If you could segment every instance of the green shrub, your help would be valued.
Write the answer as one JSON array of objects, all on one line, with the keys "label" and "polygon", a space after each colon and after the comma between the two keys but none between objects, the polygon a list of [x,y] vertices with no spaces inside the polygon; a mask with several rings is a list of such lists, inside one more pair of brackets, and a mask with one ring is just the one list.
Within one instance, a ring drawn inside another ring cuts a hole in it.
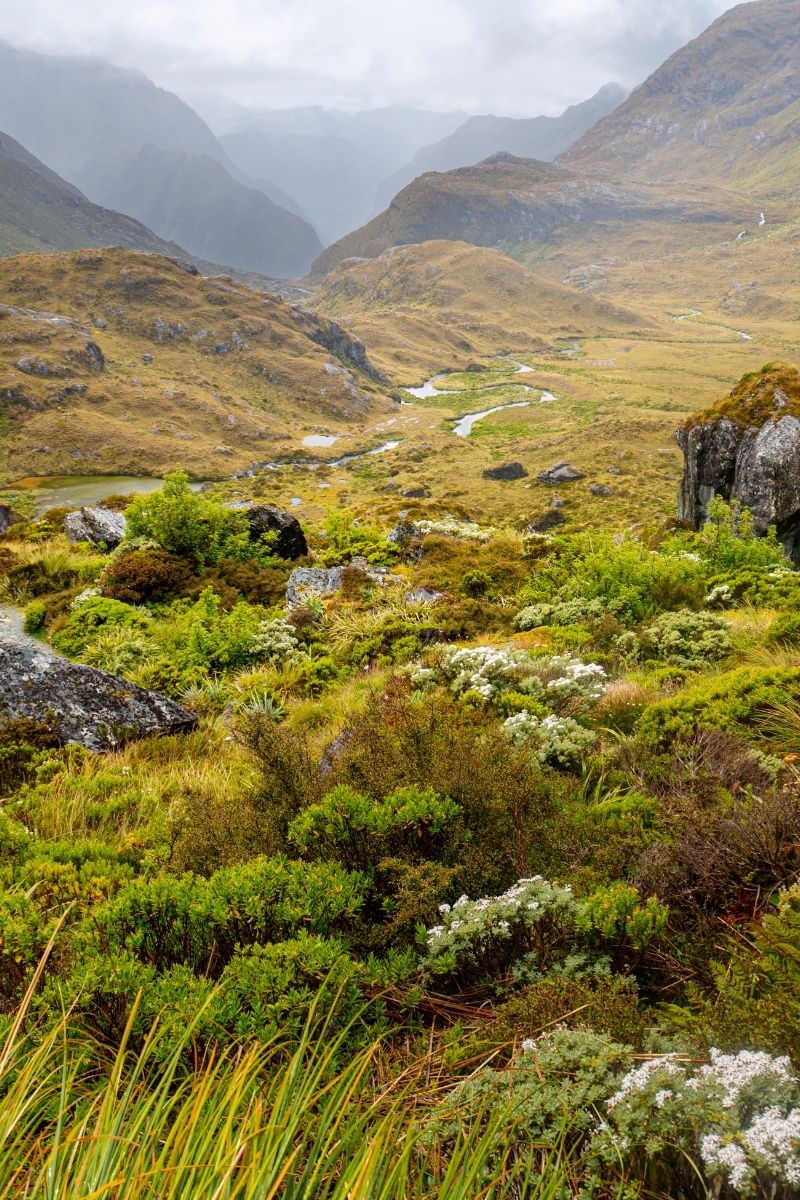
[{"label": "green shrub", "polygon": [[24,628],[27,633],[35,634],[42,630],[47,616],[47,608],[44,602],[40,600],[34,600],[26,606],[24,617]]},{"label": "green shrub", "polygon": [[145,538],[164,549],[199,566],[216,563],[223,557],[237,559],[253,557],[246,514],[191,490],[186,472],[176,471],[166,476],[161,490],[136,500],[127,509],[127,539]]},{"label": "green shrub", "polygon": [[83,603],[71,614],[63,628],[52,637],[53,644],[57,650],[71,658],[79,658],[89,645],[102,632],[121,627],[128,633],[150,631],[151,618],[129,605],[116,600],[98,596],[89,599]]},{"label": "green shrub", "polygon": [[360,522],[349,510],[330,510],[326,517],[324,529],[324,543],[318,555],[318,561],[324,566],[340,565],[355,557],[362,557],[374,565],[390,565],[397,557],[397,547],[387,541],[381,528]]},{"label": "green shrub", "polygon": [[729,624],[725,619],[709,612],[692,612],[687,610],[660,614],[639,633],[640,648],[645,657],[659,659],[676,666],[691,668],[718,661],[730,652],[732,644]]},{"label": "green shrub", "polygon": [[739,726],[753,734],[759,720],[768,710],[777,705],[796,704],[800,699],[800,669],[775,669],[743,667],[697,683],[672,698],[654,703],[646,709],[637,726],[638,737],[652,746],[665,746],[677,738],[687,737],[706,726],[732,731]]},{"label": "green shrub", "polygon": [[165,549],[131,549],[120,554],[109,563],[100,579],[103,596],[135,605],[145,602],[162,602],[184,594],[193,576],[191,566],[185,559]]},{"label": "green shrub", "polygon": [[768,631],[767,642],[793,648],[800,646],[800,613],[785,613],[772,623]]}]

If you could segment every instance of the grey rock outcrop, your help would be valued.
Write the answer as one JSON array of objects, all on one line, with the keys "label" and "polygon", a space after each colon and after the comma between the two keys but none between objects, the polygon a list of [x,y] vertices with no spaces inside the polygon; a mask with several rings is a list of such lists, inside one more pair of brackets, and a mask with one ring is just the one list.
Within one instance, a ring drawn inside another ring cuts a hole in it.
[{"label": "grey rock outcrop", "polygon": [[0,647],[0,713],[7,718],[26,718],[40,723],[52,716],[57,735],[62,742],[80,744],[93,751],[105,751],[131,740],[190,731],[197,723],[194,715],[163,695],[137,686],[109,673],[70,662],[24,635],[5,632]]},{"label": "grey rock outcrop", "polygon": [[311,597],[332,595],[341,588],[343,567],[336,566],[331,568],[309,567],[298,567],[293,570],[287,583],[286,602],[289,609],[295,608]]},{"label": "grey rock outcrop", "polygon": [[555,464],[538,474],[538,479],[545,484],[553,486],[577,480],[584,477],[583,473],[576,468],[567,463],[562,461]]},{"label": "grey rock outcrop", "polygon": [[14,519],[10,505],[4,503],[0,503],[0,535],[4,534],[12,524]]},{"label": "grey rock outcrop", "polygon": [[697,530],[707,521],[709,504],[716,494],[729,502],[737,501],[751,512],[756,533],[764,534],[773,524],[788,554],[800,566],[800,420],[791,414],[776,419],[767,419],[759,426],[746,427],[725,416],[678,432],[677,441],[684,454],[684,471],[679,491],[678,516]]},{"label": "grey rock outcrop", "polygon": [[257,503],[234,504],[233,508],[244,508],[248,522],[250,538],[255,541],[264,534],[271,533],[278,534],[274,546],[275,552],[281,557],[292,561],[308,554],[308,547],[304,532],[300,523],[293,515],[273,505]]},{"label": "grey rock outcrop", "polygon": [[528,473],[521,462],[515,461],[496,466],[498,467],[488,468],[483,471],[483,477],[488,479],[502,481],[512,481],[527,477]]},{"label": "grey rock outcrop", "polygon": [[67,514],[64,523],[65,532],[69,541],[73,543],[88,542],[95,546],[104,545],[109,549],[114,549],[124,538],[127,524],[124,514],[99,506],[90,506]]}]

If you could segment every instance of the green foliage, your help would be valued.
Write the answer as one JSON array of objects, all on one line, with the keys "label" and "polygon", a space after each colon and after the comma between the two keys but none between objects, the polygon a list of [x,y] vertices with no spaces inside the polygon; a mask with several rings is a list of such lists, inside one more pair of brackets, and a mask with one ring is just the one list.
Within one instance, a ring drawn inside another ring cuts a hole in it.
[{"label": "green foliage", "polygon": [[704,727],[712,727],[723,730],[739,728],[752,733],[756,724],[771,707],[796,703],[800,700],[800,669],[739,668],[697,683],[670,699],[659,701],[649,706],[638,723],[637,734],[645,742],[655,746],[662,746],[679,737],[685,737]]},{"label": "green foliage", "polygon": [[659,659],[679,667],[693,668],[718,661],[731,651],[732,643],[729,623],[723,618],[708,612],[696,613],[686,610],[662,614],[647,625],[639,635],[640,650],[645,657]]},{"label": "green foliage", "polygon": [[41,631],[44,625],[47,615],[47,608],[44,602],[40,600],[34,600],[26,607],[24,619],[24,628],[27,633],[35,634]]},{"label": "green foliage", "polygon": [[707,520],[701,531],[691,539],[690,546],[712,570],[719,573],[751,568],[776,566],[786,562],[783,549],[777,538],[775,530],[772,526],[765,537],[755,534],[752,514],[736,502],[729,504],[717,496],[708,505]]},{"label": "green foliage", "polygon": [[124,630],[126,635],[149,631],[151,623],[149,616],[128,604],[113,599],[97,596],[87,600],[72,612],[62,629],[53,636],[53,645],[62,653],[73,658],[79,658],[99,634],[118,629]]},{"label": "green foliage", "polygon": [[200,567],[218,562],[222,558],[252,558],[246,516],[243,511],[233,509],[192,490],[186,472],[176,471],[166,476],[161,490],[133,501],[126,511],[128,525],[127,539],[147,539],[170,553],[189,560]]},{"label": "green foliage", "polygon": [[136,605],[148,602],[162,602],[184,594],[192,577],[191,565],[185,559],[165,549],[128,549],[114,557],[105,569],[101,581],[103,595],[116,600]]},{"label": "green foliage", "polygon": [[324,529],[324,545],[317,558],[322,566],[340,565],[355,557],[363,557],[369,563],[375,565],[390,565],[398,555],[396,547],[388,542],[379,527],[363,523],[347,510],[329,510],[326,517]]}]

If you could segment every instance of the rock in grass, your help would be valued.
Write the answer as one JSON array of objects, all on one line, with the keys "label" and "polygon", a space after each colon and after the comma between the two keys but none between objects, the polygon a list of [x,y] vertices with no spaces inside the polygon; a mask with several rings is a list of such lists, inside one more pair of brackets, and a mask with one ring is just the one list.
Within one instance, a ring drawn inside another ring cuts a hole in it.
[{"label": "rock in grass", "polygon": [[245,503],[231,506],[235,508],[243,508],[246,514],[251,540],[257,540],[265,533],[276,533],[277,537],[274,545],[275,553],[284,559],[293,560],[305,556],[308,552],[307,542],[301,525],[295,516],[275,506],[261,503]]},{"label": "rock in grass", "polygon": [[594,483],[590,485],[589,491],[592,495],[602,497],[613,496],[613,489],[606,485]]},{"label": "rock in grass", "polygon": [[0,535],[4,534],[12,524],[14,520],[13,514],[10,505],[4,503],[0,503]]},{"label": "rock in grass", "polygon": [[502,481],[511,481],[520,479],[528,476],[528,472],[520,462],[514,461],[490,468],[483,471],[483,477],[488,479]]},{"label": "rock in grass", "polygon": [[196,726],[196,716],[161,694],[142,688],[104,671],[71,662],[54,653],[50,648],[24,636],[11,633],[0,644],[0,715],[10,719],[23,718],[42,723],[52,717],[58,738],[64,743],[80,744],[93,751],[108,751],[126,742],[149,737],[190,731]]},{"label": "rock in grass", "polygon": [[539,474],[538,478],[541,482],[553,486],[577,480],[584,477],[583,473],[566,462],[558,462]]},{"label": "rock in grass", "polygon": [[342,581],[342,572],[344,568],[339,565],[330,568],[312,567],[298,567],[293,570],[287,583],[286,602],[289,609],[295,608],[311,597],[332,595],[340,589]]},{"label": "rock in grass", "polygon": [[68,540],[73,543],[87,542],[95,546],[105,545],[107,549],[114,549],[124,538],[126,530],[126,519],[124,514],[99,506],[90,506],[70,513],[65,517],[64,528]]}]

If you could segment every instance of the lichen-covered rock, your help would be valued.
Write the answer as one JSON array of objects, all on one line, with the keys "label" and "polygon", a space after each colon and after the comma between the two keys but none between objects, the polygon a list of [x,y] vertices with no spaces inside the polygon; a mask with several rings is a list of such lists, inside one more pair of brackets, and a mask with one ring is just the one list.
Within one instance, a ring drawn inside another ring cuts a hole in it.
[{"label": "lichen-covered rock", "polygon": [[99,506],[90,506],[67,514],[64,523],[65,532],[69,541],[73,543],[88,542],[95,546],[105,545],[108,549],[115,549],[126,535],[126,519],[123,513]]},{"label": "lichen-covered rock", "polygon": [[401,522],[390,531],[386,538],[387,542],[400,546],[404,546],[410,543],[421,539],[422,534],[418,526],[413,522]]},{"label": "lichen-covered rock", "polygon": [[488,479],[502,481],[512,481],[527,477],[528,473],[521,462],[515,461],[496,466],[498,467],[488,468],[483,471],[483,476]]},{"label": "lichen-covered rock", "polygon": [[247,503],[233,507],[245,509],[251,539],[258,540],[263,534],[272,533],[278,534],[274,546],[275,553],[289,561],[305,556],[308,552],[308,546],[302,526],[295,516],[273,505],[257,503]]},{"label": "lichen-covered rock", "polygon": [[10,505],[4,503],[0,503],[0,535],[5,533],[13,522],[13,515]]},{"label": "lichen-covered rock", "polygon": [[707,521],[709,504],[716,494],[729,502],[736,501],[751,511],[756,532],[764,534],[773,524],[788,554],[800,565],[800,418],[795,414],[792,383],[794,376],[800,390],[800,374],[793,368],[778,363],[756,376],[746,376],[720,405],[690,422],[675,435],[684,455],[684,471],[679,491],[678,516],[697,530]]},{"label": "lichen-covered rock", "polygon": [[343,569],[340,565],[329,568],[311,567],[298,567],[293,570],[287,583],[286,602],[290,609],[296,607],[312,596],[321,596],[332,595],[340,589]]},{"label": "lichen-covered rock", "polygon": [[95,751],[106,751],[130,740],[189,731],[197,725],[194,715],[163,695],[137,686],[104,671],[71,662],[59,656],[46,646],[24,636],[4,633],[0,648],[0,714],[10,719],[25,718],[41,723],[52,715],[58,737],[65,743],[76,743]]}]

